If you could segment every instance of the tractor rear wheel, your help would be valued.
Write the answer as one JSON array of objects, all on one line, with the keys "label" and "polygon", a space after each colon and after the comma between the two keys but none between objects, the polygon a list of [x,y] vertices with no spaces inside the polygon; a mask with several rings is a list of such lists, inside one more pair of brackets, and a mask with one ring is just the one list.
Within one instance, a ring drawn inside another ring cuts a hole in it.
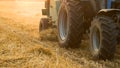
[{"label": "tractor rear wheel", "polygon": [[80,1],[74,0],[66,0],[65,2],[63,1],[61,5],[59,10],[58,21],[58,35],[60,46],[68,48],[69,47],[74,48],[79,47],[79,43],[80,44],[83,31],[83,27],[84,29],[83,24],[83,14],[84,16],[83,12],[82,7],[80,3]]},{"label": "tractor rear wheel", "polygon": [[114,57],[115,49],[116,51],[117,37],[117,31],[116,26],[113,20],[110,18],[106,16],[101,16],[97,17],[92,21],[90,31],[90,48],[91,52],[94,57],[94,58],[99,59],[101,59],[106,60],[106,59],[110,60]]}]

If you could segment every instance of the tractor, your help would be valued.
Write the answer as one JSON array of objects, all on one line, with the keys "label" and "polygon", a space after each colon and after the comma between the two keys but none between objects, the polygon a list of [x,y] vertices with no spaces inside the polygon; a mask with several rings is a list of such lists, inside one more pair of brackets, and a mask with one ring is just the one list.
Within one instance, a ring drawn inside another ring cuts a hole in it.
[{"label": "tractor", "polygon": [[60,47],[69,48],[76,48],[80,47],[81,40],[83,39],[83,35],[86,34],[89,36],[89,47],[91,54],[95,59],[110,60],[114,58],[114,56],[116,49],[116,45],[117,45],[119,41],[120,27],[120,0],[46,0],[45,3],[45,9],[42,9],[42,14],[48,16],[45,18],[41,18],[40,25],[40,31],[48,28],[48,25],[53,22],[57,25],[58,32],[58,36],[59,42]]}]

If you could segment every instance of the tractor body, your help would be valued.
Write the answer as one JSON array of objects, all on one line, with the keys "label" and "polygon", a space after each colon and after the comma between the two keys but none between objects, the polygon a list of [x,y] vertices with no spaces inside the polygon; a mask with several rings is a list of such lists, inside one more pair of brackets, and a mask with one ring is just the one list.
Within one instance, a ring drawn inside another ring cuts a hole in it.
[{"label": "tractor body", "polygon": [[89,47],[92,54],[95,58],[99,59],[103,59],[103,60],[107,59],[111,59],[115,56],[114,55],[116,48],[117,43],[119,38],[120,28],[120,0],[46,0],[45,3],[45,9],[42,9],[42,14],[47,16],[48,20],[50,19],[52,22],[56,22],[56,23],[58,27],[58,35],[59,43],[61,47],[69,48],[74,48],[79,47],[82,39],[83,34],[87,33],[88,35],[89,33],[89,39],[90,43]]},{"label": "tractor body", "polygon": [[44,15],[48,17],[48,18],[51,17],[52,17],[52,20],[57,21],[58,13],[59,8],[60,4],[60,0],[46,0],[45,3],[45,7],[46,8],[42,9],[42,15]]}]

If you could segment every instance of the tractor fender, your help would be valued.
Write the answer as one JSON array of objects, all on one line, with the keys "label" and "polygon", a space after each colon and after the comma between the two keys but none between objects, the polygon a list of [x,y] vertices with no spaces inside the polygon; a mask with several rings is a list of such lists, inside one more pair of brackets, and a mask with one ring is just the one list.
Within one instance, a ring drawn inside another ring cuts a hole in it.
[{"label": "tractor fender", "polygon": [[115,14],[120,13],[120,9],[101,9],[97,14],[97,16],[105,15],[108,16],[113,16]]}]

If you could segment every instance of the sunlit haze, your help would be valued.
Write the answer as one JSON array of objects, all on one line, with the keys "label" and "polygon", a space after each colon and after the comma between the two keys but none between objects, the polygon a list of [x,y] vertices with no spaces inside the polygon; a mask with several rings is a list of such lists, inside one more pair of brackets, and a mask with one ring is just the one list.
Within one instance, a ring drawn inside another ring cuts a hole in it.
[{"label": "sunlit haze", "polygon": [[[16,18],[14,19],[18,21],[19,20],[25,20],[27,22],[39,22],[40,17],[42,17],[41,14],[41,9],[44,8],[44,2],[43,1],[45,0],[0,0],[0,9],[3,9],[1,10],[0,11],[0,16],[12,18]],[[20,19],[19,17],[23,18],[25,19]],[[35,20],[30,20],[33,19]]]}]

